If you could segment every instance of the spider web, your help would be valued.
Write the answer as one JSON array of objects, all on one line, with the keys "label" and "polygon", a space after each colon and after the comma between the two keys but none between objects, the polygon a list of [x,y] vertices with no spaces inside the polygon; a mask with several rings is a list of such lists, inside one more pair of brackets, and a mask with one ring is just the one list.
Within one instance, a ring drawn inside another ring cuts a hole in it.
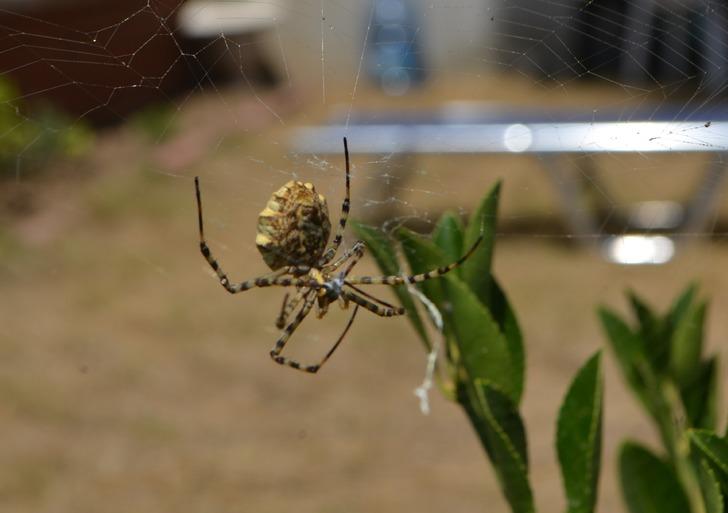
[{"label": "spider web", "polygon": [[[665,305],[690,278],[704,283],[718,310],[727,304],[719,262],[724,261],[728,208],[720,171],[727,162],[721,123],[728,123],[728,7],[717,1],[560,0],[306,1],[215,2],[162,0],[0,1],[0,158],[4,208],[13,215],[7,231],[33,251],[76,251],[61,244],[83,216],[91,217],[95,249],[120,225],[138,227],[137,216],[165,219],[148,240],[122,229],[124,260],[156,277],[155,291],[186,282],[191,271],[169,261],[194,250],[193,175],[201,176],[207,237],[219,259],[243,278],[266,272],[255,249],[255,218],[272,192],[289,180],[310,181],[327,197],[334,227],[343,197],[343,149],[318,150],[299,143],[303,128],[334,126],[348,136],[352,152],[352,217],[391,232],[403,225],[428,233],[446,209],[467,217],[498,178],[504,183],[499,216],[496,272],[511,293],[524,326],[531,363],[539,359],[559,370],[563,358],[572,370],[601,340],[590,312],[596,302],[618,303],[623,288],[644,286],[658,305]],[[439,128],[494,119],[512,127],[499,151],[459,150],[461,142],[436,133],[429,144],[411,151],[366,151],[355,128],[397,122],[413,130],[435,119]],[[636,233],[671,241],[667,267],[618,268],[603,259],[619,260],[601,242]],[[532,152],[521,146],[522,128],[536,121],[548,129],[580,122],[591,142],[568,152]],[[600,141],[590,129],[604,122],[665,123],[651,140],[662,151],[609,149],[614,133]],[[535,441],[536,499],[560,502],[548,432]],[[323,330],[310,319],[300,338],[327,341],[335,337],[345,315]],[[252,487],[246,495],[273,509],[299,503]],[[422,486],[400,492],[422,511],[445,510],[449,504],[422,503]],[[572,355],[554,350],[568,331],[592,345],[569,345]],[[306,512],[350,503],[337,496],[302,506]],[[415,354],[408,383],[414,387],[420,378],[425,356]],[[150,252],[146,246],[161,236],[169,237],[174,250]],[[527,392],[527,416],[538,419],[538,390]],[[16,278],[27,272],[21,263],[11,262],[3,272]],[[561,395],[570,372],[559,371],[554,397]],[[585,317],[584,326],[571,329],[571,309]],[[412,509],[392,498],[383,510]],[[710,210],[698,212],[711,191],[715,191]],[[246,323],[262,324],[255,313],[244,313]],[[691,204],[702,222],[688,224]],[[256,349],[264,366],[268,341]],[[300,433],[322,427],[301,421]],[[714,333],[726,332],[721,320],[710,325]],[[362,274],[377,272],[372,262],[364,262]],[[14,333],[27,339],[28,321]],[[200,286],[179,295],[197,298]],[[209,273],[197,259],[194,274]],[[275,340],[273,326],[258,331]],[[605,490],[618,496],[612,479]],[[355,239],[349,230],[344,243],[348,247]],[[387,482],[377,481],[376,490],[387,490]],[[308,482],[319,499],[325,493]],[[353,426],[364,414],[347,418]]]}]

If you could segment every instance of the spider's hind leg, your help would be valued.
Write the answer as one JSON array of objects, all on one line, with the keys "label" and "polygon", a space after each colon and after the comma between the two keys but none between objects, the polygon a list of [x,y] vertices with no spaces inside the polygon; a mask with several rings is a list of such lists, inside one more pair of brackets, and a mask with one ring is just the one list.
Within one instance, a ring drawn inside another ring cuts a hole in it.
[{"label": "spider's hind leg", "polygon": [[286,293],[284,297],[280,312],[276,320],[276,327],[279,329],[283,329],[290,315],[295,309],[310,289],[308,288],[298,288],[297,293],[290,300],[290,294]]},{"label": "spider's hind leg", "polygon": [[313,365],[304,365],[293,359],[280,355],[283,349],[292,334],[298,326],[309,313],[313,304],[314,299],[307,299],[304,305],[296,316],[293,322],[286,327],[283,334],[274,347],[270,352],[271,358],[277,363],[281,365],[285,365],[304,372],[313,373],[317,373],[335,351],[343,340],[353,322],[358,310],[358,305],[354,310],[345,328],[335,343],[318,363]]},{"label": "spider's hind leg", "polygon": [[[310,291],[303,305],[292,322],[285,327],[282,334],[270,351],[270,356],[277,364],[286,365],[301,370],[307,370],[307,368],[302,366],[299,362],[283,356],[280,354],[284,348],[291,336],[300,324],[310,312],[316,296],[311,296]],[[312,373],[317,371],[308,371]]]},{"label": "spider's hind leg", "polygon": [[280,312],[276,320],[276,327],[281,330],[285,325],[286,317],[287,319],[287,314],[289,294],[287,292],[284,297]]}]

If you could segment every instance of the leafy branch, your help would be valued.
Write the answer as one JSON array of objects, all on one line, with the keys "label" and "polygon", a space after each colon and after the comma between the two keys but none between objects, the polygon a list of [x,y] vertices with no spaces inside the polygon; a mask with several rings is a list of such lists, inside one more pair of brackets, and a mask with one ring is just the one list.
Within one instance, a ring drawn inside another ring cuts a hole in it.
[{"label": "leafy branch", "polygon": [[[482,235],[484,240],[470,258],[461,267],[437,280],[431,280],[418,285],[419,289],[438,310],[444,322],[440,334],[444,340],[444,359],[439,366],[438,382],[443,393],[462,407],[495,469],[503,493],[514,513],[527,513],[535,511],[530,481],[526,431],[519,409],[525,379],[525,355],[521,331],[514,311],[500,285],[491,272],[495,240],[498,201],[501,187],[499,182],[486,195],[466,226],[454,213],[444,213],[429,239],[404,228],[397,230],[393,240],[375,228],[354,222],[356,232],[367,244],[384,274],[402,274],[396,249],[399,245],[412,273],[419,273],[448,264],[457,259]],[[557,447],[570,512],[593,512],[596,496],[601,448],[602,397],[601,356],[597,352],[579,371],[567,393],[558,420]],[[399,286],[395,291],[428,352],[433,347],[431,332],[415,306],[416,302],[405,286]]]},{"label": "leafy branch", "polygon": [[715,432],[717,421],[718,364],[716,356],[702,358],[704,327],[707,311],[707,302],[696,298],[698,286],[690,285],[674,302],[665,314],[660,315],[632,291],[627,295],[635,321],[631,324],[606,307],[600,308],[599,315],[608,339],[628,385],[650,417],[660,436],[664,452],[661,456],[633,441],[624,441],[619,454],[619,467],[624,497],[630,512],[667,511],[701,513],[721,513],[726,511],[728,491],[728,441]]}]

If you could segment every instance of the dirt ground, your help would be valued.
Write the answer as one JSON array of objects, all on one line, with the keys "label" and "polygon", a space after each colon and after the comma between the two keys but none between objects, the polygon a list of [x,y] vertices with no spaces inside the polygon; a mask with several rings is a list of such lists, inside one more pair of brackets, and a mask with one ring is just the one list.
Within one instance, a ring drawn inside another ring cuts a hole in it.
[{"label": "dirt ground", "polygon": [[[91,156],[9,186],[5,194],[25,194],[30,205],[22,215],[3,215],[0,242],[0,510],[13,513],[244,512],[507,512],[493,473],[462,412],[433,392],[431,415],[421,415],[413,390],[422,381],[426,357],[408,322],[360,314],[345,343],[319,375],[312,376],[275,366],[266,355],[277,335],[273,325],[282,297],[281,290],[256,290],[231,298],[216,284],[197,249],[192,175],[201,175],[210,243],[231,276],[243,279],[266,271],[254,245],[254,219],[272,191],[294,175],[317,182],[336,213],[341,196],[340,157],[323,164],[307,156],[289,156],[284,145],[290,127],[315,121],[325,109],[292,106],[285,123],[260,123],[248,132],[223,121],[210,128],[222,108],[241,106],[237,119],[262,116],[259,103],[242,92],[229,91],[224,105],[218,98],[191,100],[179,116],[177,133],[151,142],[129,126],[101,135]],[[512,235],[508,223],[558,217],[558,202],[536,162],[521,157],[462,157],[456,161],[435,157],[402,163],[418,172],[407,183],[394,181],[391,195],[405,204],[404,214],[432,220],[444,207],[467,212],[498,176],[505,180],[495,272],[510,297],[524,330],[527,353],[527,381],[523,410],[528,431],[532,481],[540,511],[563,511],[564,499],[553,444],[556,413],[571,377],[586,358],[604,345],[594,307],[603,303],[625,312],[624,290],[631,287],[661,309],[693,279],[711,301],[707,333],[709,350],[725,352],[728,329],[728,245],[724,236],[710,241],[692,237],[669,265],[628,267],[611,264],[554,231]],[[624,388],[609,353],[606,359],[606,407],[600,512],[624,511],[616,482],[615,450],[626,436],[654,443],[654,432]],[[625,202],[649,193],[668,196],[686,187],[686,169],[697,157],[606,157],[606,177],[625,192]],[[305,359],[321,353],[346,321],[339,311],[320,321],[310,318],[291,344],[291,351]],[[367,187],[383,186],[381,163],[355,157],[353,216],[377,218],[377,204],[367,203]],[[551,101],[548,95],[519,84],[508,93],[535,102]],[[448,86],[448,98],[482,94],[484,84]],[[435,104],[444,97],[442,85],[423,101]],[[285,100],[271,96],[265,100],[284,109]],[[360,272],[374,272],[372,261],[365,261]],[[580,92],[563,96],[578,104]]]}]

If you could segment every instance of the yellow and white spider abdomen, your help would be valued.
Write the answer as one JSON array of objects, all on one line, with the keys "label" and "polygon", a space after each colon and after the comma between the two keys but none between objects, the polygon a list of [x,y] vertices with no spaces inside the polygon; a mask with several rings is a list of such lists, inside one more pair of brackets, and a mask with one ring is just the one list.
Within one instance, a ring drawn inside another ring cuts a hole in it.
[{"label": "yellow and white spider abdomen", "polygon": [[286,266],[315,266],[325,249],[330,235],[331,227],[326,200],[324,196],[316,192],[313,184],[297,181],[290,181],[273,193],[266,206],[259,215],[257,229],[256,244],[266,263],[273,271]]}]

